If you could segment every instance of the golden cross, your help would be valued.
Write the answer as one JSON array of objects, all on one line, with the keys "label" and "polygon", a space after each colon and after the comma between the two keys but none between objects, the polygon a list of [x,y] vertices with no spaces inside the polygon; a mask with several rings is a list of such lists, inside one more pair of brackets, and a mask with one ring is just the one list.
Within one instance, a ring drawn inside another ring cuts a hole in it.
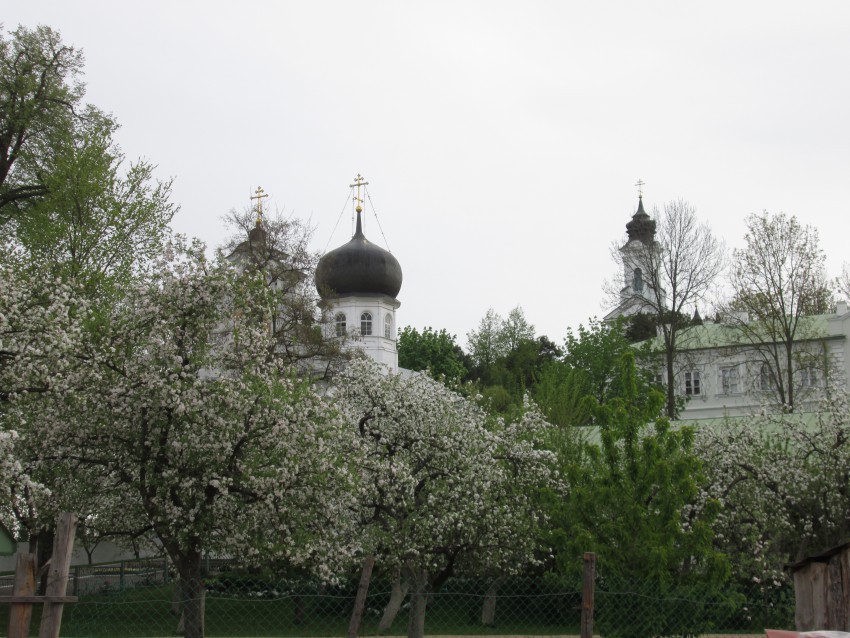
[{"label": "golden cross", "polygon": [[257,214],[256,223],[259,227],[262,223],[263,218],[262,205],[262,199],[270,196],[264,193],[264,190],[259,185],[255,192],[256,194],[250,197],[251,200],[257,200]]},{"label": "golden cross", "polygon": [[635,185],[636,187],[637,185],[639,192],[639,197],[642,198],[642,188],[645,184],[640,178]]},{"label": "golden cross", "polygon": [[357,193],[355,201],[357,205],[356,207],[357,213],[362,211],[361,205],[364,200],[360,196],[360,190],[361,186],[365,188],[368,183],[359,173],[355,179],[353,184],[349,184],[352,189],[355,185],[357,188]]}]

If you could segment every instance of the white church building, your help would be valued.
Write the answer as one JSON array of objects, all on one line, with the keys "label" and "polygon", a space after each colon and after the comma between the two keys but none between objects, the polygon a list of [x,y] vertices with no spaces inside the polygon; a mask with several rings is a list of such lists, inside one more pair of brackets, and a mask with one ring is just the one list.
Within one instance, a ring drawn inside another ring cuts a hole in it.
[{"label": "white church building", "polygon": [[[770,363],[771,349],[783,348],[782,344],[756,343],[747,339],[742,327],[749,323],[748,317],[739,315],[718,321],[703,321],[680,331],[677,338],[679,349],[676,355],[674,371],[677,394],[686,400],[680,418],[684,420],[718,419],[781,410],[776,381],[777,366]],[[834,313],[801,318],[799,337],[794,343],[792,371],[795,412],[815,411],[829,383],[845,385],[850,377],[850,314],[846,303],[839,302]],[[632,256],[647,249],[661,250],[655,239],[656,224],[644,210],[641,196],[636,213],[626,225],[628,240],[621,249],[624,286],[620,292],[620,302],[603,320],[610,321],[621,316],[628,317],[640,312],[650,313],[658,304],[641,303],[645,289],[642,272]],[[655,351],[663,350],[663,340],[659,337],[650,341]],[[662,364],[656,377],[659,384],[667,384]]]},{"label": "white church building", "polygon": [[353,186],[357,186],[356,229],[350,241],[322,256],[316,268],[315,285],[320,296],[323,311],[330,319],[326,328],[333,336],[343,339],[392,371],[398,371],[396,310],[401,306],[397,298],[402,284],[402,271],[398,260],[388,251],[370,242],[362,231],[362,210],[359,189],[366,184],[359,174]]}]

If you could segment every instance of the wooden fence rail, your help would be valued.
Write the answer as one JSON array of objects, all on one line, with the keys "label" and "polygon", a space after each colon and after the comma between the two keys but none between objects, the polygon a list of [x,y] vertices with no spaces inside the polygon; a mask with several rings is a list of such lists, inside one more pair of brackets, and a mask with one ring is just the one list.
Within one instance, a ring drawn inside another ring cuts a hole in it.
[{"label": "wooden fence rail", "polygon": [[31,554],[18,554],[13,594],[9,596],[0,596],[0,603],[11,603],[8,632],[9,638],[28,638],[33,604],[44,604],[38,638],[59,638],[64,604],[77,602],[77,597],[65,595],[77,521],[77,517],[69,513],[62,513],[59,518],[55,537],[52,557],[49,563],[49,569],[46,596],[35,596],[36,574],[36,557]]}]

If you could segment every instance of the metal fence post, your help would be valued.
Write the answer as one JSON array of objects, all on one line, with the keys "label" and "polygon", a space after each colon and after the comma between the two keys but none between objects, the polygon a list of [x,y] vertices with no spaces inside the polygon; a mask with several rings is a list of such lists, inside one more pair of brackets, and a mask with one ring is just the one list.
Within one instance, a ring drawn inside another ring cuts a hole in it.
[{"label": "metal fence post", "polygon": [[584,563],[581,620],[581,638],[592,638],[593,634],[595,572],[596,554],[591,552],[585,552],[583,558]]},{"label": "metal fence post", "polygon": [[122,592],[124,591],[125,577],[125,561],[121,559],[119,570],[119,591]]},{"label": "metal fence post", "polygon": [[73,567],[73,580],[72,595],[78,596],[79,592],[79,571],[80,567],[78,565]]}]

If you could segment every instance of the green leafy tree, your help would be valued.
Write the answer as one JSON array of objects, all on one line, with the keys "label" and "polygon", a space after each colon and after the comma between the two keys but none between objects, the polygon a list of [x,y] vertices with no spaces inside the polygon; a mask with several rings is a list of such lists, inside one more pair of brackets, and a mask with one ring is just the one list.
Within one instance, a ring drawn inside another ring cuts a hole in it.
[{"label": "green leafy tree", "polygon": [[38,275],[71,283],[102,312],[160,251],[176,208],[170,201],[171,183],[153,180],[153,165],[143,160],[126,166],[123,155],[113,139],[118,125],[112,116],[82,102],[84,87],[80,79],[83,68],[83,53],[63,43],[59,33],[43,25],[31,30],[21,26],[7,38],[0,38],[0,226],[10,242],[26,251],[25,264]]},{"label": "green leafy tree", "polygon": [[495,363],[497,359],[505,354],[504,345],[501,337],[504,320],[494,309],[489,308],[480,322],[478,328],[469,332],[467,336],[467,348],[473,367],[470,371],[475,378],[481,378],[489,382],[490,367]]},{"label": "green leafy tree", "polygon": [[399,333],[398,344],[399,367],[417,371],[427,371],[436,378],[442,378],[451,383],[460,383],[467,374],[467,369],[464,363],[465,356],[462,350],[455,340],[455,336],[447,333],[445,329],[437,331],[430,327],[426,327],[421,333],[411,326],[407,326]]},{"label": "green leafy tree", "polygon": [[15,225],[15,238],[28,254],[31,266],[46,276],[75,283],[83,295],[103,308],[115,302],[122,289],[160,253],[176,208],[170,201],[171,183],[154,181],[152,164],[142,161],[124,168],[124,156],[113,140],[117,125],[114,120],[89,106],[85,116],[68,129],[53,134],[50,161],[45,163],[46,172],[40,176],[46,191],[42,196],[29,200],[26,215],[20,217]]},{"label": "green leafy tree", "polygon": [[592,414],[587,405],[586,396],[587,383],[584,372],[556,359],[543,366],[539,379],[533,388],[532,395],[535,401],[550,423],[564,427],[587,425],[592,421]]},{"label": "green leafy tree", "polygon": [[495,383],[503,386],[512,394],[517,404],[521,406],[525,393],[531,391],[540,379],[544,367],[549,363],[558,359],[562,354],[561,350],[546,336],[542,336],[535,339],[522,339],[503,356],[498,359],[492,368],[491,377]]},{"label": "green leafy tree", "polygon": [[85,90],[79,78],[83,65],[83,57],[81,52],[63,43],[59,33],[45,26],[40,26],[35,29],[20,27],[6,37],[0,31],[0,223],[17,216],[26,203],[47,193],[48,189],[42,178],[51,172],[48,167],[52,150],[56,145],[56,139],[67,134],[77,117],[76,112]]},{"label": "green leafy tree", "polygon": [[564,531],[558,557],[565,571],[580,551],[596,551],[600,575],[606,592],[638,591],[641,595],[628,615],[606,603],[611,597],[596,597],[601,603],[597,619],[602,634],[614,636],[695,635],[703,630],[699,616],[676,605],[658,604],[661,599],[686,598],[692,600],[716,601],[728,576],[728,565],[723,555],[713,548],[712,525],[719,511],[716,501],[701,502],[699,489],[703,479],[701,464],[694,450],[694,431],[687,427],[672,429],[668,419],[658,417],[665,403],[664,393],[651,388],[641,397],[634,353],[623,353],[617,379],[618,395],[593,405],[594,417],[600,428],[600,442],[587,442],[583,462],[566,470],[570,491],[557,515]]},{"label": "green leafy tree", "polygon": [[622,319],[612,323],[604,323],[595,318],[591,318],[587,325],[580,324],[576,332],[568,328],[565,343],[565,361],[571,368],[583,371],[588,393],[599,402],[604,402],[617,378],[615,373],[621,357],[630,347],[624,336]]},{"label": "green leafy tree", "polygon": [[658,320],[657,315],[641,312],[628,317],[626,322],[624,335],[629,342],[636,343],[651,339],[657,336],[657,330]]},{"label": "green leafy tree", "polygon": [[535,340],[535,329],[534,325],[530,324],[526,318],[524,312],[520,306],[517,306],[510,311],[507,317],[503,322],[500,329],[498,340],[502,354],[506,356],[510,351],[518,349],[523,343]]},{"label": "green leafy tree", "polygon": [[[564,362],[573,369],[580,371],[584,384],[584,393],[594,399],[597,403],[604,404],[611,398],[621,393],[619,370],[623,354],[633,352],[643,360],[648,360],[650,354],[649,345],[637,348],[630,343],[625,334],[625,329],[628,324],[628,318],[620,318],[613,322],[602,322],[595,318],[591,318],[586,326],[581,324],[575,332],[568,328],[565,344]],[[638,367],[635,378],[641,394],[645,394],[653,383],[652,370],[647,367]]]}]

